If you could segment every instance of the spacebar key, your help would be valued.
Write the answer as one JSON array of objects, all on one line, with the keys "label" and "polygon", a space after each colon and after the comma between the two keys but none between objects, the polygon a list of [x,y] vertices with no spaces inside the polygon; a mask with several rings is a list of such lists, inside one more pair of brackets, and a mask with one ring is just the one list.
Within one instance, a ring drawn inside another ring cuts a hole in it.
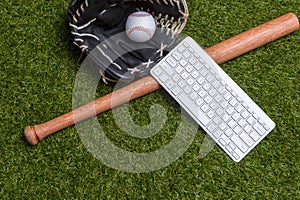
[{"label": "spacebar key", "polygon": [[193,116],[199,120],[204,126],[209,125],[207,124],[211,121],[210,120],[205,114],[203,114],[201,110],[200,112],[199,106],[198,108],[184,93],[181,93],[178,97],[179,101],[183,104],[186,109],[191,112]]}]

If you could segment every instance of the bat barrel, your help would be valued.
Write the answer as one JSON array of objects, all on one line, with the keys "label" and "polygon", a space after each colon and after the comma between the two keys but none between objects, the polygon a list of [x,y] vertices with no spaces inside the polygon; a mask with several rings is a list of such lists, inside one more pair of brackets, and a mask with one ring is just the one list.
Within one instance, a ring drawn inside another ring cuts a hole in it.
[{"label": "bat barrel", "polygon": [[258,26],[247,31],[241,33],[235,36],[217,44],[210,47],[205,50],[214,60],[216,62],[220,64],[228,61],[239,56],[257,48],[278,39],[291,33],[299,29],[299,21],[297,17],[294,13],[288,13]]}]

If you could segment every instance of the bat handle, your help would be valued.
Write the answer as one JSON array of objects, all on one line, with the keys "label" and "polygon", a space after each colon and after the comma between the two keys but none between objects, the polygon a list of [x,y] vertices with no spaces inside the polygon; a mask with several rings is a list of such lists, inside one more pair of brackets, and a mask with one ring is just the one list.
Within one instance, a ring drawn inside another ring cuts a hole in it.
[{"label": "bat handle", "polygon": [[135,99],[139,97],[152,92],[159,89],[160,86],[152,77],[148,76],[126,86],[95,100],[76,109],[62,115],[44,123],[32,126],[27,126],[24,131],[25,138],[30,145],[35,145],[44,138],[58,131],[68,127],[76,123],[84,120],[103,112],[122,104],[126,102],[130,99]]},{"label": "bat handle", "polygon": [[[134,99],[156,90],[160,88],[160,85],[150,76],[148,76],[115,91],[91,102],[63,115],[41,124],[26,127],[24,130],[24,134],[27,141],[30,145],[35,145],[44,138],[62,129],[101,113],[123,103],[128,102],[129,99]],[[289,13],[284,15],[258,26],[208,48],[204,50],[219,64],[223,63],[250,51],[293,32],[299,29],[299,21],[296,15],[292,13]]]}]

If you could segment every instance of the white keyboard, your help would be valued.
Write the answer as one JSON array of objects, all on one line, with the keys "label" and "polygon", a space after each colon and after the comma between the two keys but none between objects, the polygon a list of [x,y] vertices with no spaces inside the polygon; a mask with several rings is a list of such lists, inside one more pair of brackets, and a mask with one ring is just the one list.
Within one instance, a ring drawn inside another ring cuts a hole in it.
[{"label": "white keyboard", "polygon": [[165,57],[155,66],[151,69],[150,73],[161,85],[180,105],[207,133],[234,161],[238,162],[246,156],[276,125],[260,108],[212,59],[192,38],[188,37],[181,42]]}]

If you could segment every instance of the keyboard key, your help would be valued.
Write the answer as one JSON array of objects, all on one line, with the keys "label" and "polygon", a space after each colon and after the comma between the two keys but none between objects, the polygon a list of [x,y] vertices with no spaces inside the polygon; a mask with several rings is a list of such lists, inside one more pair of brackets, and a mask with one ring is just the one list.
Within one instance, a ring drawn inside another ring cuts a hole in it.
[{"label": "keyboard key", "polygon": [[264,135],[266,131],[265,130],[260,124],[256,123],[256,125],[255,123],[253,127],[260,135]]},{"label": "keyboard key", "polygon": [[174,59],[178,61],[179,59],[180,61],[181,55],[179,52],[176,51],[172,53],[172,55],[174,58]]},{"label": "keyboard key", "polygon": [[178,96],[178,100],[184,105],[186,109],[190,111],[196,118],[201,119],[201,122],[199,122],[205,126],[207,126],[210,121],[210,119],[198,109],[195,105],[187,96],[182,93]]},{"label": "keyboard key", "polygon": [[231,87],[227,85],[226,87],[225,87],[228,92],[231,92],[232,91]]},{"label": "keyboard key", "polygon": [[230,115],[232,115],[234,112],[234,108],[230,107],[227,107],[226,112]]},{"label": "keyboard key", "polygon": [[164,74],[159,77],[159,78],[162,82],[166,82],[169,78],[166,74]]},{"label": "keyboard key", "polygon": [[222,118],[223,121],[226,122],[231,118],[227,113],[224,113],[221,118]]},{"label": "keyboard key", "polygon": [[204,98],[205,97],[207,93],[203,90],[202,90],[198,93],[201,98]]},{"label": "keyboard key", "polygon": [[182,45],[180,45],[177,50],[178,50],[179,53],[183,53],[185,51],[185,47]]},{"label": "keyboard key", "polygon": [[199,75],[200,74],[196,71],[194,71],[191,75],[195,80]]},{"label": "keyboard key", "polygon": [[233,150],[230,146],[226,146],[225,148],[229,153],[233,152]]},{"label": "keyboard key", "polygon": [[239,148],[234,149],[234,152],[232,153],[233,157],[235,154],[238,155],[239,158],[236,158],[237,160],[240,159],[241,159],[241,156],[242,158],[245,154],[241,151],[240,152]]},{"label": "keyboard key", "polygon": [[[221,86],[218,90],[219,94],[221,94],[221,95],[226,91],[225,88],[226,87]],[[230,96],[231,98],[231,95]]]},{"label": "keyboard key", "polygon": [[179,66],[177,67],[176,67],[175,71],[179,74],[184,70],[183,67]]},{"label": "keyboard key", "polygon": [[171,66],[166,63],[164,63],[161,65],[164,70],[168,75],[172,75],[174,72],[172,68],[170,67]]},{"label": "keyboard key", "polygon": [[258,141],[260,138],[261,136],[256,132],[254,131],[249,134],[249,135],[254,141]]},{"label": "keyboard key", "polygon": [[198,71],[202,69],[203,67],[204,66],[200,63],[196,63],[196,65],[194,65],[195,69]]},{"label": "keyboard key", "polygon": [[189,77],[189,74],[187,72],[183,72],[181,75],[181,76],[184,80],[188,78],[186,77]]},{"label": "keyboard key", "polygon": [[224,112],[224,109],[218,108],[216,111],[216,112],[218,116],[222,116]]},{"label": "keyboard key", "polygon": [[208,113],[207,111],[207,115],[211,120],[214,116],[214,113],[211,109]]},{"label": "keyboard key", "polygon": [[216,71],[212,68],[211,67],[209,71],[214,77],[216,75]]},{"label": "keyboard key", "polygon": [[197,61],[198,60],[194,57],[191,57],[189,60],[190,64],[194,65]]},{"label": "keyboard key", "polygon": [[237,121],[240,117],[239,113],[234,113],[232,116],[233,120]]},{"label": "keyboard key", "polygon": [[229,102],[230,105],[234,107],[237,103],[236,99],[232,98]]},{"label": "keyboard key", "polygon": [[175,86],[175,82],[171,80],[169,80],[166,82],[166,86],[170,89],[171,89]]},{"label": "keyboard key", "polygon": [[175,67],[177,64],[177,62],[173,57],[169,56],[166,60],[166,61],[171,67]]},{"label": "keyboard key", "polygon": [[208,131],[212,132],[218,127],[213,123],[211,124],[207,127]]},{"label": "keyboard key", "polygon": [[220,85],[219,81],[215,80],[212,84],[212,85],[215,89],[219,89]]},{"label": "keyboard key", "polygon": [[206,96],[204,99],[204,100],[208,105],[212,100],[210,96]]},{"label": "keyboard key", "polygon": [[221,131],[217,129],[218,130],[213,131],[213,135],[217,140],[222,134],[222,132]]},{"label": "keyboard key", "polygon": [[201,100],[200,98],[196,100],[196,104],[199,106],[200,106],[204,103],[202,99]]},{"label": "keyboard key", "polygon": [[205,64],[205,62],[202,58],[200,55],[198,61],[202,63],[203,64]]},{"label": "keyboard key", "polygon": [[224,99],[228,101],[230,100],[232,96],[231,95],[228,91],[224,96]]},{"label": "keyboard key", "polygon": [[226,136],[230,137],[233,133],[231,129],[226,129],[224,133],[225,133]]},{"label": "keyboard key", "polygon": [[247,123],[244,119],[240,119],[238,122],[238,124],[242,127],[244,127]]},{"label": "keyboard key", "polygon": [[242,105],[244,108],[248,110],[249,107],[248,106],[244,101],[242,104]]},{"label": "keyboard key", "polygon": [[189,78],[188,77],[187,82],[190,86],[195,82],[193,78]]},{"label": "keyboard key", "polygon": [[260,124],[263,125],[264,125],[264,121],[258,117],[258,119],[257,119]]},{"label": "keyboard key", "polygon": [[[218,125],[222,122],[221,118],[216,115],[215,116],[213,120],[214,123]],[[212,113],[213,113],[213,112],[212,111]]]},{"label": "keyboard key", "polygon": [[246,110],[244,110],[241,114],[241,116],[245,119],[251,114]]},{"label": "keyboard key", "polygon": [[197,92],[198,90],[199,92],[200,87],[201,88],[198,84],[196,84],[192,87],[193,89],[193,90]]},{"label": "keyboard key", "polygon": [[189,64],[185,66],[185,70],[189,73],[193,71],[194,68]]},{"label": "keyboard key", "polygon": [[216,102],[212,102],[210,105],[210,106],[214,111],[218,106],[218,104]]},{"label": "keyboard key", "polygon": [[236,147],[234,143],[231,142],[227,145],[234,150],[236,149]]},{"label": "keyboard key", "polygon": [[270,127],[268,125],[264,125],[265,130],[270,130]]},{"label": "keyboard key", "polygon": [[204,78],[209,72],[204,68],[202,68],[200,72]]},{"label": "keyboard key", "polygon": [[242,103],[243,101],[241,97],[237,96],[236,98],[239,103]]},{"label": "keyboard key", "polygon": [[235,159],[239,159],[240,158],[238,154],[235,152],[232,153],[232,154]]},{"label": "keyboard key", "polygon": [[224,131],[227,127],[226,123],[222,122],[219,126],[220,130]]},{"label": "keyboard key", "polygon": [[181,88],[185,88],[183,87],[187,84],[183,81],[180,81],[178,84],[178,86]]},{"label": "keyboard key", "polygon": [[217,93],[215,89],[212,89],[208,92],[211,97],[214,97]]},{"label": "keyboard key", "polygon": [[231,138],[231,139],[234,143],[241,151],[245,153],[248,149],[248,147],[244,143],[237,135],[233,135]]},{"label": "keyboard key", "polygon": [[209,64],[205,63],[204,65],[207,70],[210,70],[211,68]]},{"label": "keyboard key", "polygon": [[155,68],[155,70],[153,71],[155,75],[159,76],[163,71],[161,68]]},{"label": "keyboard key", "polygon": [[235,109],[236,111],[240,113],[244,108],[243,109],[242,104],[241,106],[240,104],[236,106]]},{"label": "keyboard key", "polygon": [[178,82],[180,79],[181,78],[177,75],[175,75],[171,78],[176,82]]},{"label": "keyboard key", "polygon": [[184,90],[185,93],[188,94],[192,91],[190,87],[185,87]]},{"label": "keyboard key", "polygon": [[254,142],[246,133],[242,132],[239,136],[247,146],[251,147],[252,146]]},{"label": "keyboard key", "polygon": [[251,125],[256,122],[256,121],[251,115],[246,121]]},{"label": "keyboard key", "polygon": [[184,57],[184,58],[188,59],[190,56],[191,55],[190,52],[186,51],[185,51],[183,55]]},{"label": "keyboard key", "polygon": [[227,144],[224,139],[220,138],[219,141],[224,147],[226,144]]},{"label": "keyboard key", "polygon": [[196,53],[194,52],[196,51],[192,48],[189,48],[189,52],[192,54]]},{"label": "keyboard key", "polygon": [[247,133],[250,133],[252,129],[249,125],[247,125],[244,127],[244,131]]},{"label": "keyboard key", "polygon": [[236,124],[236,122],[235,121],[231,119],[228,123],[227,123],[230,128],[233,128]]},{"label": "keyboard key", "polygon": [[201,110],[204,110],[202,111],[206,113],[209,109],[209,107],[205,104],[201,106]]},{"label": "keyboard key", "polygon": [[232,96],[235,97],[237,96],[236,92],[232,91],[231,92]]},{"label": "keyboard key", "polygon": [[247,109],[250,114],[253,114],[254,112],[249,106],[248,109]]},{"label": "keyboard key", "polygon": [[242,130],[243,129],[239,126],[234,126],[236,127],[232,130],[237,134],[239,134]]},{"label": "keyboard key", "polygon": [[203,85],[203,89],[207,91],[209,90],[210,86],[210,85],[206,83]]},{"label": "keyboard key", "polygon": [[224,109],[230,104],[226,101],[222,101],[220,104],[220,106]]},{"label": "keyboard key", "polygon": [[205,81],[204,78],[201,77],[197,79],[197,81],[200,85],[204,84]]},{"label": "keyboard key", "polygon": [[206,79],[209,83],[213,81],[213,77],[210,73],[207,77],[206,75]]},{"label": "keyboard key", "polygon": [[190,97],[193,101],[194,100],[199,96],[194,92],[193,91],[190,95]]},{"label": "keyboard key", "polygon": [[229,144],[230,142],[231,144],[231,140],[225,135],[223,134],[221,135],[219,140],[223,140],[225,144],[224,146]]},{"label": "keyboard key", "polygon": [[172,89],[172,93],[175,95],[177,95],[182,91],[181,88],[180,89],[177,85],[176,87]]}]

